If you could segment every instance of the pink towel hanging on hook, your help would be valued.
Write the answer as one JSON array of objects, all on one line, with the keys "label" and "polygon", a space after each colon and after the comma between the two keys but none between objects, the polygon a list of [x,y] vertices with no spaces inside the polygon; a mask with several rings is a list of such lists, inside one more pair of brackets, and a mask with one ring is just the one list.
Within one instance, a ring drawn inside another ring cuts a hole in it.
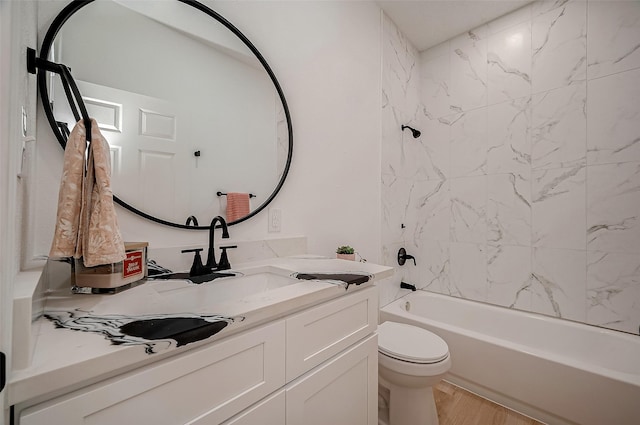
[{"label": "pink towel hanging on hook", "polygon": [[250,209],[250,195],[247,193],[227,193],[227,199],[226,218],[229,222],[238,220],[249,215]]}]

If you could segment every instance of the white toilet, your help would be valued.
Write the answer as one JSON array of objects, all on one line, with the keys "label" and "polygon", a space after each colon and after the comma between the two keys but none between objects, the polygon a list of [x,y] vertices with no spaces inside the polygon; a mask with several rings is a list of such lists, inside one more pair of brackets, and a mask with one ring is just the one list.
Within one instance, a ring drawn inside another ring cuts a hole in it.
[{"label": "white toilet", "polygon": [[[385,322],[378,326],[378,348],[379,386],[380,424],[395,425],[439,425],[432,387],[437,384],[451,367],[451,361],[447,344],[442,338],[422,328],[406,324],[393,322]],[[388,405],[388,422],[385,422],[387,414],[385,409]]]}]

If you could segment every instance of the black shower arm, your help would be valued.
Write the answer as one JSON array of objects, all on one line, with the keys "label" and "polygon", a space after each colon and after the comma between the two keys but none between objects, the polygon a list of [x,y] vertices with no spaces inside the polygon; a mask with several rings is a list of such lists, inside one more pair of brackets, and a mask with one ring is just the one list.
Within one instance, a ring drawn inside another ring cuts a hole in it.
[{"label": "black shower arm", "polygon": [[413,137],[416,138],[420,137],[421,133],[420,131],[414,128],[407,125],[402,125],[401,128],[402,131],[406,130],[404,129],[409,129],[411,132]]}]

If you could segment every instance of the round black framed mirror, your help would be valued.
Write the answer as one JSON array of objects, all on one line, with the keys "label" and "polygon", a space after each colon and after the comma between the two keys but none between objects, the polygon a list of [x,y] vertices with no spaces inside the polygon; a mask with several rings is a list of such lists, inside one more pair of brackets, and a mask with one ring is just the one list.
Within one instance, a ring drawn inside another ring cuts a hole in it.
[{"label": "round black framed mirror", "polygon": [[[66,6],[53,21],[42,42],[40,58],[64,64],[70,68],[91,116],[95,119],[112,148],[112,182],[115,202],[137,215],[161,224],[184,229],[206,229],[210,227],[184,224],[191,215],[206,224],[216,215],[225,216],[226,192],[251,193],[251,207],[247,215],[227,221],[231,225],[246,221],[264,209],[275,197],[283,185],[291,165],[293,146],[291,116],[280,84],[263,56],[243,33],[221,15],[196,0],[154,1],[114,0],[110,1],[76,0]],[[66,131],[75,124],[56,74],[38,68],[38,85],[45,113],[55,136],[64,149],[66,143]]]}]

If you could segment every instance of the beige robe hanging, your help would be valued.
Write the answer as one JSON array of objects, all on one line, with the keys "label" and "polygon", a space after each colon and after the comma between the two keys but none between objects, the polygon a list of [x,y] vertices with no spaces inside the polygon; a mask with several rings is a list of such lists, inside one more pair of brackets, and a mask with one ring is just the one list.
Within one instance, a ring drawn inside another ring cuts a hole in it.
[{"label": "beige robe hanging", "polygon": [[[59,194],[57,217],[53,241],[49,256],[53,258],[69,257],[82,258],[86,267],[121,262],[125,257],[125,247],[118,227],[110,179],[110,154],[109,145],[100,132],[96,121],[91,119],[91,143],[87,159],[85,153],[87,145],[85,127],[82,120],[77,123],[69,136],[64,155],[64,165]],[[85,176],[85,163],[87,171]]]}]

